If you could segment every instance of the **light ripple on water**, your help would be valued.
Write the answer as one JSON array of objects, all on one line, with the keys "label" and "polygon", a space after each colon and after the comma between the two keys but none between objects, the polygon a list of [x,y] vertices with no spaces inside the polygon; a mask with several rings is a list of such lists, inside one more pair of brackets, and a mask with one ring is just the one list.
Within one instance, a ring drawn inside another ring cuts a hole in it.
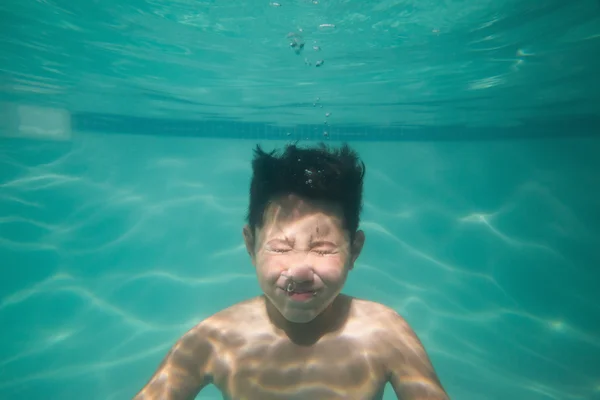
[{"label": "light ripple on water", "polygon": [[[0,295],[0,316],[31,313],[41,299],[47,303],[69,300],[82,306],[61,325],[37,330],[35,326],[23,326],[29,333],[28,346],[3,349],[2,369],[9,370],[62,351],[64,364],[31,368],[19,377],[0,378],[0,389],[6,393],[23,385],[83,378],[98,379],[110,387],[112,371],[124,367],[135,372],[133,381],[140,383],[149,372],[148,364],[157,361],[180,334],[215,310],[209,304],[185,304],[187,293],[258,291],[239,231],[243,221],[245,188],[227,188],[228,182],[247,182],[249,170],[228,166],[226,155],[237,158],[238,151],[224,151],[211,162],[211,147],[202,141],[181,141],[152,162],[134,164],[120,148],[130,139],[82,135],[70,150],[40,164],[23,161],[36,147],[6,153],[18,172],[0,183],[0,200],[14,211],[0,215],[0,252],[16,261],[37,251],[50,251],[61,256],[55,271],[36,281],[20,274],[17,281],[11,275],[20,268],[34,268],[25,263],[2,269],[3,282],[11,282]],[[581,210],[570,206],[569,197],[556,193],[565,182],[548,165],[545,172],[523,170],[522,184],[507,188],[501,206],[462,204],[453,185],[437,178],[435,170],[424,165],[433,159],[439,165],[457,165],[456,160],[435,145],[420,144],[424,167],[420,182],[397,180],[377,162],[384,163],[379,149],[372,158],[367,146],[364,152],[368,164],[380,171],[368,180],[363,228],[367,233],[367,247],[348,283],[360,297],[384,299],[415,324],[442,376],[452,376],[459,382],[468,381],[474,371],[491,387],[526,398],[533,395],[554,399],[584,399],[596,390],[598,383],[584,365],[571,355],[560,356],[553,346],[576,346],[598,355],[600,342],[592,329],[570,320],[570,315],[551,309],[543,316],[531,310],[531,302],[507,280],[497,278],[509,268],[529,268],[525,265],[504,265],[501,258],[479,268],[462,265],[469,255],[448,259],[418,226],[424,221],[442,221],[444,229],[451,230],[446,248],[461,234],[487,238],[493,249],[518,258],[526,253],[557,264],[541,274],[586,268],[574,264],[569,247],[553,248],[553,237],[589,238],[587,243],[597,243],[597,228],[581,219]],[[171,296],[162,300],[176,310],[168,321],[142,315],[140,309],[130,308],[117,294],[131,292],[130,300],[142,303],[155,297],[153,288],[174,286]],[[97,347],[105,353],[103,357],[69,363],[68,352],[78,351],[85,359],[86,329],[99,316],[110,317],[113,322],[103,334],[115,334]],[[513,217],[540,207],[557,221],[561,229],[547,231],[542,235],[520,230]],[[566,283],[556,294],[566,304],[582,304],[598,313],[589,292],[577,291]],[[489,343],[495,343],[534,369],[526,374],[516,374]],[[41,235],[35,242],[11,241],[12,229],[25,226],[37,228]],[[159,152],[145,139],[135,142],[141,158],[152,159]],[[136,263],[137,255],[122,252],[140,245],[153,256],[142,265]],[[553,382],[535,372],[536,365],[563,375],[565,381]],[[94,232],[108,218],[117,222],[106,232]],[[77,199],[70,210],[61,209],[61,199]],[[189,240],[209,229],[204,245]],[[396,146],[394,152],[407,152],[406,163],[411,163],[411,148]],[[206,171],[196,180],[181,171]],[[88,271],[88,262],[97,268],[101,259],[106,270]],[[484,149],[459,157],[485,157]],[[114,387],[114,393],[130,393],[136,388],[124,389]],[[225,304],[228,298],[214,298],[215,304]],[[175,261],[158,258],[166,251]],[[465,295],[484,305],[464,302]],[[536,333],[537,338],[527,338],[527,328]],[[494,183],[473,182],[489,189]],[[594,176],[581,173],[578,178],[585,180]],[[18,342],[17,337],[8,337],[6,343]],[[377,189],[388,194],[384,197],[376,196]],[[426,282],[418,277],[432,273]],[[246,163],[252,154],[247,146]]]}]

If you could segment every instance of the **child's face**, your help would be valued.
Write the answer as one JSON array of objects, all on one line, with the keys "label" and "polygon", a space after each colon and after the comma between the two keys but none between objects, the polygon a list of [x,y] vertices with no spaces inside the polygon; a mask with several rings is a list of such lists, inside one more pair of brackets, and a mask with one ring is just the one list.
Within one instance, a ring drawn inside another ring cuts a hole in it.
[{"label": "child's face", "polygon": [[294,322],[309,322],[325,310],[342,290],[348,274],[360,252],[364,241],[363,231],[356,232],[354,243],[350,243],[349,232],[343,228],[342,212],[339,206],[321,202],[311,202],[294,195],[282,197],[271,203],[265,213],[263,226],[253,234],[247,227],[243,230],[247,248],[257,272],[259,283],[265,295],[287,320]]}]

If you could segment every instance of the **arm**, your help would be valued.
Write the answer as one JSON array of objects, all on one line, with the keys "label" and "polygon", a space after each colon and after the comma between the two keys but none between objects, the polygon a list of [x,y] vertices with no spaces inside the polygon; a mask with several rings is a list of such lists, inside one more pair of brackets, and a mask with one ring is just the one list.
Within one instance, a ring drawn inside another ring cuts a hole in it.
[{"label": "arm", "polygon": [[209,384],[211,380],[207,370],[212,351],[212,346],[197,326],[184,335],[169,351],[149,381],[134,398],[134,400],[193,400],[203,387]]},{"label": "arm", "polygon": [[398,399],[407,400],[450,400],[442,386],[423,346],[415,333],[403,318],[394,312],[392,328],[395,337],[391,339],[393,351],[390,352],[389,367],[389,379]]}]

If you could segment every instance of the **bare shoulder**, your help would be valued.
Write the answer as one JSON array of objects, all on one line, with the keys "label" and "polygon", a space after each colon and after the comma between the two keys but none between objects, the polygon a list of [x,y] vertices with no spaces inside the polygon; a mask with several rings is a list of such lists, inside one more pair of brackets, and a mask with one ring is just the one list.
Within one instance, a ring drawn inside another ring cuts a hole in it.
[{"label": "bare shoulder", "polygon": [[184,349],[186,353],[190,353],[196,356],[201,356],[205,361],[205,370],[211,371],[213,362],[219,358],[219,354],[221,350],[235,344],[236,338],[244,336],[250,326],[254,327],[261,325],[258,322],[264,312],[260,302],[260,298],[254,298],[236,304],[218,312],[200,322],[180,338],[171,351],[172,354],[174,349],[178,349],[181,353]]},{"label": "bare shoulder", "polygon": [[401,354],[405,360],[407,353],[421,357],[425,356],[425,350],[417,335],[406,320],[394,309],[380,303],[359,299],[353,299],[353,316],[356,322],[364,326],[368,326],[374,341],[380,346],[385,347],[385,355],[397,356]]},{"label": "bare shoulder", "polygon": [[385,364],[390,381],[399,398],[408,399],[417,399],[426,398],[434,400],[447,400],[448,396],[443,388],[425,349],[417,335],[406,320],[393,309],[382,304],[365,300],[353,299],[353,318],[357,326],[362,326],[364,330],[368,329],[369,334],[366,339],[371,343],[371,349],[378,359]]},{"label": "bare shoulder", "polygon": [[202,321],[190,329],[178,339],[168,352],[150,379],[134,399],[152,400],[156,399],[183,400],[193,399],[202,388],[211,383],[222,367],[222,350],[233,347],[244,340],[243,329],[249,325],[252,320],[258,318],[261,309],[256,299],[252,299],[235,305],[217,313]]},{"label": "bare shoulder", "polygon": [[184,400],[193,399],[201,389],[210,383],[210,376],[208,372],[212,357],[213,350],[210,342],[204,334],[202,324],[198,324],[180,337],[167,353],[149,380],[133,399],[138,400],[156,400],[160,399],[177,400]]},{"label": "bare shoulder", "polygon": [[392,314],[398,314],[395,310],[390,307],[380,303],[360,298],[352,297],[352,303],[353,311],[376,318],[382,316],[388,316]]},{"label": "bare shoulder", "polygon": [[264,299],[257,297],[236,304],[221,311],[211,316],[200,323],[197,327],[198,331],[204,338],[210,342],[213,349],[213,356],[218,359],[220,354],[235,349],[242,343],[247,343],[249,334],[255,336],[268,329],[267,317],[264,305]]},{"label": "bare shoulder", "polygon": [[218,312],[201,322],[197,327],[204,334],[229,331],[242,330],[251,324],[255,326],[258,322],[266,320],[266,314],[264,306],[264,300],[259,297],[257,297],[238,303]]},{"label": "bare shoulder", "polygon": [[347,325],[347,329],[351,330],[353,334],[364,333],[361,335],[363,342],[371,343],[376,347],[375,354],[389,355],[392,349],[405,352],[408,347],[413,350],[424,351],[423,347],[416,334],[409,324],[396,310],[383,304],[363,299],[353,298],[351,317]]},{"label": "bare shoulder", "polygon": [[356,298],[352,298],[352,319],[359,323],[369,323],[373,328],[378,328],[379,333],[393,338],[397,338],[405,334],[414,335],[414,332],[408,323],[397,311],[390,307],[383,304],[367,300]]}]

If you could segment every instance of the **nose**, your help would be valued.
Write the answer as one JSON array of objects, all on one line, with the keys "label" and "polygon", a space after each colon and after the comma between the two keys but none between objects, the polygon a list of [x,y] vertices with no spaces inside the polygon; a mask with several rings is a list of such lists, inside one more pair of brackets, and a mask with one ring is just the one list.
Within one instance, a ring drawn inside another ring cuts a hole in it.
[{"label": "nose", "polygon": [[307,282],[312,282],[314,274],[312,268],[306,265],[302,265],[300,266],[295,266],[289,269],[286,273],[287,277],[298,283]]}]

